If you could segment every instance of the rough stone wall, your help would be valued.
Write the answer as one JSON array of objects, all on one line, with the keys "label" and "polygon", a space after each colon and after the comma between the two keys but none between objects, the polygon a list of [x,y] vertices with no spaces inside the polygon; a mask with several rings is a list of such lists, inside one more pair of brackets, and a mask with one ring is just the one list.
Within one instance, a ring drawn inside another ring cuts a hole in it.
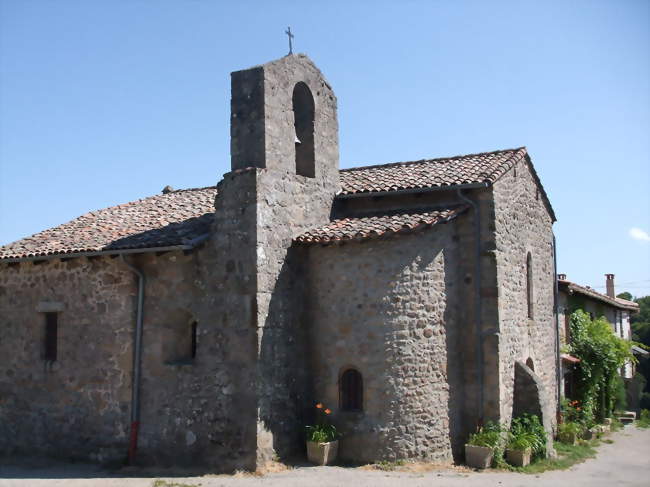
[{"label": "rough stone wall", "polygon": [[[251,385],[254,377],[255,339],[254,326],[240,319],[247,314],[252,317],[251,301],[238,285],[248,276],[236,252],[225,251],[222,241],[212,240],[203,249],[184,255],[181,251],[157,256],[148,253],[134,260],[146,276],[141,394],[141,419],[138,460],[147,464],[208,466],[219,471],[231,471],[238,468],[255,468],[255,410]],[[192,359],[188,348],[193,320],[197,323],[196,356]],[[234,232],[228,238],[237,238]]]},{"label": "rough stone wall", "polygon": [[[314,398],[333,409],[333,419],[344,435],[340,447],[340,456],[357,461],[393,460],[399,458],[417,458],[441,461],[451,460],[453,443],[460,443],[459,413],[463,403],[459,357],[457,353],[458,326],[456,310],[459,287],[454,222],[423,232],[391,239],[341,245],[309,248],[309,281],[311,336],[311,360],[314,379]],[[338,377],[348,367],[356,368],[363,376],[363,412],[346,412],[339,409]]]},{"label": "rough stone wall", "polygon": [[[139,463],[201,465],[220,471],[256,468],[256,363],[257,353],[255,247],[255,172],[232,177],[230,184],[220,185],[214,235],[202,248],[186,255],[181,252],[126,257],[146,275],[145,293],[140,428],[138,459]],[[6,358],[0,365],[2,400],[0,404],[0,448],[3,453],[39,453],[103,461],[125,459],[128,446],[131,408],[132,350],[137,286],[135,276],[120,260],[104,257],[91,260],[83,258],[34,265],[30,263],[0,267],[1,351]],[[40,359],[45,318],[34,310],[40,301],[64,303],[59,322],[59,358],[51,368]],[[190,342],[192,320],[197,322],[197,356],[192,360],[186,347]]]},{"label": "rough stone wall", "polygon": [[560,287],[558,294],[558,310],[559,336],[561,345],[567,344],[570,338],[570,330],[567,322],[570,312],[568,301],[568,296]]},{"label": "rough stone wall", "polygon": [[[498,322],[493,323],[498,329],[499,374],[501,378],[499,418],[506,423],[510,421],[513,405],[515,361],[519,360],[524,363],[532,359],[534,371],[547,391],[548,402],[541,407],[555,410],[557,395],[556,362],[556,323],[554,313],[554,270],[552,220],[526,161],[521,161],[515,168],[504,175],[493,187],[494,203],[494,257],[496,265],[496,281],[498,285]],[[533,297],[533,318],[528,318],[526,261],[528,252],[532,255]]]},{"label": "rough stone wall", "polygon": [[[51,261],[36,265],[29,263],[0,267],[0,383],[0,454],[39,454],[104,461],[124,454],[128,438],[132,351],[130,346],[133,320],[132,277],[114,261],[106,259],[75,259],[67,262]],[[58,315],[58,354],[55,363],[43,360],[45,320],[44,314],[37,311],[41,302],[62,310]]]},{"label": "rough stone wall", "polygon": [[295,452],[295,448],[302,445],[302,428],[305,423],[305,407],[308,402],[309,386],[306,368],[306,322],[304,318],[305,276],[301,249],[291,248],[293,238],[309,229],[328,222],[333,194],[323,191],[322,182],[293,174],[266,169],[257,171],[258,214],[256,234],[257,274],[257,317],[259,352],[258,370],[259,418],[261,424],[258,441],[260,462],[266,460],[274,451],[282,457]]}]

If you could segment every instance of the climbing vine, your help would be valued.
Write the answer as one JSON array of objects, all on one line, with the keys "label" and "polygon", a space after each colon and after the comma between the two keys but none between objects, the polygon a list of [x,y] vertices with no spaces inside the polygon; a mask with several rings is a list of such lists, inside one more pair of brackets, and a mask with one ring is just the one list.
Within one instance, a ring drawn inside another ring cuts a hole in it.
[{"label": "climbing vine", "polygon": [[634,342],[623,339],[615,335],[611,326],[605,318],[601,317],[592,320],[588,314],[579,309],[571,314],[570,321],[571,342],[570,347],[571,354],[580,359],[577,382],[577,395],[576,399],[580,401],[584,416],[588,423],[593,423],[609,416],[614,407],[619,369],[628,361],[635,362],[631,349]]}]

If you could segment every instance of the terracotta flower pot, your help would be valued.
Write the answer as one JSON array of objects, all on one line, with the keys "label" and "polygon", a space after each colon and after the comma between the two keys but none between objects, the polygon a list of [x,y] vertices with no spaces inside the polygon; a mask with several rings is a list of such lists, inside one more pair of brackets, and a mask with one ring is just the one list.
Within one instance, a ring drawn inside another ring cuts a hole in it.
[{"label": "terracotta flower pot", "polygon": [[492,448],[479,446],[465,444],[465,459],[467,465],[473,468],[483,469],[488,468],[491,466],[494,455],[494,451]]},{"label": "terracotta flower pot", "polygon": [[518,450],[506,449],[506,458],[507,462],[514,466],[524,467],[530,464],[532,449],[528,448],[524,450]]},{"label": "terracotta flower pot", "polygon": [[319,465],[327,465],[332,463],[336,459],[338,452],[338,440],[322,443],[316,442],[307,442],[307,455],[309,462]]}]

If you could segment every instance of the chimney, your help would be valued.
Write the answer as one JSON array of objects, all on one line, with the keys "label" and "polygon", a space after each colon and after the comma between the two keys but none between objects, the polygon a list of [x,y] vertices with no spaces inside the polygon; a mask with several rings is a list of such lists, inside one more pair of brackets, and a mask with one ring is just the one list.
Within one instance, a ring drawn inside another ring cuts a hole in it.
[{"label": "chimney", "polygon": [[612,298],[615,298],[614,275],[614,274],[605,274],[606,280],[606,295]]},{"label": "chimney", "polygon": [[565,274],[558,274],[558,280],[566,281],[567,275]]}]

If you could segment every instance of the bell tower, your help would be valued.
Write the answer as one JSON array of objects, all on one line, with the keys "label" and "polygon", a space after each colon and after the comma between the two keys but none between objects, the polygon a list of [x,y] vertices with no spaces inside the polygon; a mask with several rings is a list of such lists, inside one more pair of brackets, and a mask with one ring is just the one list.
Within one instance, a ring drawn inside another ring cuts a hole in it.
[{"label": "bell tower", "polygon": [[313,178],[329,185],[338,183],[338,137],[337,100],[330,86],[320,71],[306,55],[292,54],[275,61],[231,74],[231,170],[254,167],[294,174],[306,178]]},{"label": "bell tower", "polygon": [[337,102],[334,93],[322,74],[307,56],[291,54],[275,61],[231,74],[231,170],[219,184],[217,192],[213,243],[219,263],[232,262],[222,293],[230,323],[236,323],[250,347],[246,349],[239,397],[247,418],[255,417],[255,425],[244,425],[246,450],[255,456],[250,465],[266,461],[276,453],[285,457],[303,446],[303,416],[311,392],[309,374],[307,305],[309,298],[305,279],[308,257],[305,250],[294,245],[294,239],[306,231],[329,223],[334,197],[340,188],[339,173]]}]

